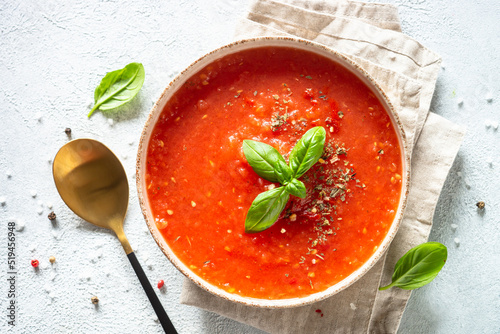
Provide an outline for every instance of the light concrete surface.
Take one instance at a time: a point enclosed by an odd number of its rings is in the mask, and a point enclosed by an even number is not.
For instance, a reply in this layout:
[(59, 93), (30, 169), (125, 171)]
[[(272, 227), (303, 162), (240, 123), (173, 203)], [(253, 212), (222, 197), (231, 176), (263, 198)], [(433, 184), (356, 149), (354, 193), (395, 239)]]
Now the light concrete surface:
[[(0, 333), (161, 333), (161, 327), (119, 243), (111, 233), (88, 224), (74, 215), (59, 198), (52, 180), (51, 161), (58, 149), (69, 140), (63, 130), (70, 126), (73, 138), (89, 137), (102, 141), (116, 153), (124, 165), (129, 178), (131, 196), (125, 230), (151, 282), (165, 281), (166, 289), (158, 295), (179, 333), (263, 333), (255, 329), (211, 313), (178, 304), (183, 276), (168, 262), (150, 236), (139, 209), (134, 180), (135, 157), (140, 133), (151, 106), (172, 78), (190, 63), (208, 51), (231, 41), (236, 22), (246, 14), (247, 1), (228, 0), (210, 1), (98, 1), (11, 0), (0, 3), (0, 203), (0, 294)], [(499, 223), (500, 115), (499, 102), (500, 6), (498, 1), (393, 0), (399, 7), (403, 31), (443, 56), (444, 60), (431, 110), (467, 128), (468, 133), (446, 183), (437, 207), (430, 239), (444, 243), (449, 248), (449, 259), (441, 274), (428, 286), (414, 291), (402, 320), (399, 333), (500, 333), (500, 252)], [(97, 112), (90, 120), (85, 116), (93, 103), (93, 91), (105, 73), (122, 67), (132, 61), (143, 62), (147, 79), (137, 98), (125, 107), (107, 113)], [(23, 231), (16, 231), (17, 309), (16, 327), (8, 326), (7, 223), (10, 219), (25, 225)], [(474, 204), (479, 200), (486, 201), (486, 209), (479, 212)], [(34, 270), (29, 263), (33, 257), (40, 261), (40, 270)], [(52, 224), (46, 217), (54, 209), (58, 220)], [(89, 302), (93, 294), (101, 299), (97, 308)], [(49, 264), (49, 256), (57, 257), (54, 265)]]

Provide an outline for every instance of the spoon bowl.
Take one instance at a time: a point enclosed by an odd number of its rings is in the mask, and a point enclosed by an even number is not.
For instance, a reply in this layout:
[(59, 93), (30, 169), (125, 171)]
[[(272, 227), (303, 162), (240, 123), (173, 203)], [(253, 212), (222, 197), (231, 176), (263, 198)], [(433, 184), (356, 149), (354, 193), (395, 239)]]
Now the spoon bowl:
[(97, 141), (89, 139), (76, 139), (63, 146), (56, 155), (53, 165), (53, 174), (56, 187), (63, 200), (70, 209), (83, 219), (97, 226), (113, 230), (120, 240), (127, 254), (132, 250), (125, 237), (123, 230), (123, 223), (127, 210), (129, 198), (129, 187), (124, 169), (117, 157), (104, 145)]

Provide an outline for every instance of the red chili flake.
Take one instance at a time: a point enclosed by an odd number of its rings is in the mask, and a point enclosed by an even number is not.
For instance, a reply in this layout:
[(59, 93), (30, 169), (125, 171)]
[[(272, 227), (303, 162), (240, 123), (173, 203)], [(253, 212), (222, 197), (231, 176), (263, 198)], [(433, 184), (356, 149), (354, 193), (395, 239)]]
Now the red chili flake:
[(31, 260), (31, 265), (35, 268), (39, 266), (39, 261), (35, 259), (36, 260)]
[(309, 99), (310, 99), (314, 98), (314, 94), (311, 88), (309, 88), (305, 90), (303, 94), (304, 98)]
[[(328, 128), (329, 129), (326, 129), (332, 133), (337, 133), (339, 130), (340, 124), (339, 126), (339, 121), (336, 120), (329, 117), (330, 118), (327, 118), (325, 122)], [(330, 130), (330, 128), (333, 128), (333, 130)]]
[(331, 110), (334, 112), (331, 114), (339, 116), (337, 114), (339, 110), (339, 109), (338, 105), (336, 101), (332, 99), (329, 100), (331, 108)]
[(252, 107), (255, 106), (255, 101), (252, 99), (250, 99), (245, 97), (244, 100), (244, 101), (247, 105)]
[(159, 280), (157, 284), (158, 289), (161, 289), (164, 285), (164, 281), (163, 280)]
[(319, 313), (323, 312), (320, 310), (322, 309), (318, 309), (314, 312)]
[(309, 219), (307, 220), (310, 220), (316, 221), (320, 220), (321, 217), (320, 214), (316, 213), (307, 212), (303, 214)]
[(310, 122), (311, 126), (318, 126), (321, 122), (321, 120), (320, 119), (317, 119), (313, 120)]

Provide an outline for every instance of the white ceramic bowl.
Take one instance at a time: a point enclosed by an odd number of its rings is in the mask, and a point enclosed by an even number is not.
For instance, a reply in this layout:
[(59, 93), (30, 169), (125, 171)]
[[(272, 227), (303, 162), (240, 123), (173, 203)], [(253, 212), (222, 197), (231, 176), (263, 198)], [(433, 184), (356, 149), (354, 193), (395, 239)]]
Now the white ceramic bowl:
[[(409, 185), (410, 163), (404, 131), (396, 112), (386, 95), (376, 82), (358, 65), (338, 52), (313, 42), (297, 39), (278, 37), (264, 37), (235, 42), (210, 52), (193, 63), (173, 80), (164, 91), (153, 107), (147, 120), (141, 136), (138, 151), (136, 170), (136, 177), (139, 201), (144, 217), (153, 237), (165, 255), (183, 274), (203, 289), (224, 299), (252, 306), (268, 308), (281, 308), (301, 306), (322, 300), (343, 290), (359, 279), (380, 259), (394, 238), (400, 225), (406, 204)], [(403, 169), (402, 188), (400, 202), (395, 218), (387, 234), (378, 248), (368, 261), (346, 278), (325, 290), (304, 297), (274, 300), (250, 298), (227, 292), (207, 282), (193, 272), (183, 263), (179, 260), (166, 243), (156, 225), (152, 215), (146, 189), (145, 178), (147, 151), (152, 132), (157, 121), (167, 102), (178, 89), (193, 75), (215, 60), (235, 52), (266, 46), (273, 46), (290, 47), (309, 51), (330, 59), (346, 68), (368, 86), (377, 97), (388, 112), (398, 136), (401, 152)]]

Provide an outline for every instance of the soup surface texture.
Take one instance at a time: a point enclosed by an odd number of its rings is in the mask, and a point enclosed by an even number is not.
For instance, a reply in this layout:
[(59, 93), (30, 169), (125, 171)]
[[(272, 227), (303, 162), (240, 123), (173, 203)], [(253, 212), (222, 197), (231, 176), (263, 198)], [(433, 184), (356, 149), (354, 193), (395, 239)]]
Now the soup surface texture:
[[(266, 47), (238, 52), (224, 57), (207, 66), (189, 79), (170, 99), (155, 126), (148, 146), (146, 176), (147, 194), (155, 221), (168, 245), (181, 261), (204, 280), (231, 293), (263, 299), (281, 299), (305, 296), (324, 290), (348, 276), (365, 263), (380, 245), (392, 223), (400, 200), (402, 160), (396, 132), (386, 111), (370, 89), (345, 68), (328, 59), (306, 51), (279, 47)], [(260, 178), (252, 169), (243, 155), (242, 146), (244, 138), (266, 143), (276, 148), (286, 159), (293, 146), (307, 130), (315, 126), (324, 126), (327, 134), (323, 156), (301, 179), (307, 186), (307, 197), (303, 199), (292, 196), (277, 222), (271, 228), (259, 233), (245, 233), (244, 223), (247, 211), (258, 194), (278, 185)]]

